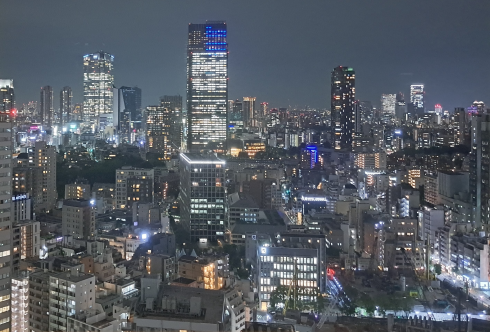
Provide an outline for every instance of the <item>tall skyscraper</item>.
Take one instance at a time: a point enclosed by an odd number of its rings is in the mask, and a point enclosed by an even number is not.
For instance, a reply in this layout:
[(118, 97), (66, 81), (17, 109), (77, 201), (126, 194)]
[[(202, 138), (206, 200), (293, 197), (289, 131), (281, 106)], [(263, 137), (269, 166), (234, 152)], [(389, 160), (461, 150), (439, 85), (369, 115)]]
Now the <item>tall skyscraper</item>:
[(142, 117), (142, 90), (137, 87), (132, 87), (122, 86), (120, 89), (123, 98), (124, 104), (124, 112), (129, 112), (131, 116), (131, 121), (140, 121)]
[(14, 89), (13, 84), (13, 80), (9, 79), (0, 79), (0, 112), (12, 111), (15, 107)]
[(266, 117), (268, 112), (268, 103), (266, 102), (262, 102), (260, 105), (260, 112), (259, 116), (262, 117)]
[(255, 109), (256, 97), (243, 97), (243, 102), (242, 106), (244, 119), (244, 125), (247, 127), (252, 127), (256, 126), (255, 121)]
[(183, 117), (182, 100), (182, 96), (178, 95), (171, 96), (167, 95), (160, 98), (161, 105), (169, 110), (171, 115), (170, 140), (171, 147), (175, 149), (180, 149), (182, 144), (183, 136), (182, 134), (183, 130)]
[(399, 92), (396, 96), (395, 115), (396, 118), (401, 121), (404, 120), (406, 120), (406, 116), (407, 110), (403, 92)]
[(56, 201), (58, 196), (56, 186), (56, 147), (47, 145), (44, 141), (35, 142), (34, 153), (34, 165), (42, 168), (42, 184), (43, 188), (42, 195), (42, 202), (36, 202), (37, 211), (35, 212), (49, 211), (55, 207)]
[(359, 101), (359, 105), (361, 114), (361, 121), (364, 122), (371, 122), (371, 121), (373, 117), (373, 110), (372, 103), (369, 101)]
[(396, 94), (382, 94), (381, 101), (381, 103), (382, 113), (387, 114), (394, 115), (395, 113), (396, 99)]
[(224, 237), (225, 225), (226, 188), (224, 175), (225, 169), (225, 162), (214, 155), (202, 155), (190, 153), (180, 153), (180, 180), (181, 222), (190, 232), (191, 241), (205, 241), (209, 240), (214, 241)]
[(41, 88), (40, 97), (40, 121), (43, 126), (50, 127), (52, 126), (54, 112), (53, 103), (53, 91), (51, 86), (45, 86)]
[(9, 120), (10, 112), (0, 112), (0, 167), (2, 171), (0, 174), (0, 233), (0, 293), (0, 331), (9, 331), (10, 327), (11, 309), (11, 283), (12, 273), (11, 269), (12, 255), (16, 258), (20, 256), (19, 252), (16, 253), (12, 252), (12, 247), (11, 243), (12, 239), (11, 201), (12, 197), (12, 124)]
[(485, 112), (485, 105), (483, 101), (475, 101), (472, 103), (472, 107), (476, 108), (477, 112), (480, 114), (486, 113)]
[(170, 148), (169, 144), (170, 132), (172, 125), (171, 119), (172, 117), (172, 109), (161, 106), (148, 106), (145, 111), (144, 123), (146, 138), (146, 145), (149, 152), (156, 152), (164, 155), (166, 159), (170, 159)]
[(442, 116), (443, 114), (443, 109), (441, 104), (436, 104), (434, 107), (434, 111), (437, 115)]
[(469, 185), (473, 206), (473, 214), (474, 226), (477, 231), (481, 231), (490, 232), (490, 158), (487, 152), (487, 148), (490, 143), (490, 114), (476, 114), (471, 116), (471, 152), (469, 155), (470, 159), (469, 176), (470, 181)]
[(353, 104), (354, 124), (354, 134), (362, 134), (362, 109), (360, 105), (360, 101), (355, 101)]
[[(461, 107), (462, 108), (455, 108), (454, 112), (455, 122), (457, 129), (455, 133), (455, 144), (460, 145), (467, 145), (467, 140), (466, 138), (469, 131), (468, 124), (466, 109)], [(472, 145), (476, 144), (476, 137), (474, 137)], [(476, 131), (476, 127), (472, 127), (475, 129)]]
[(413, 107), (414, 112), (415, 114), (419, 114), (424, 113), (424, 85), (422, 84), (414, 84), (410, 86), (410, 101)]
[(333, 142), (334, 149), (352, 149), (352, 141), (354, 134), (355, 116), (354, 112), (355, 92), (355, 71), (351, 68), (342, 66), (338, 66), (332, 71), (331, 80), (331, 135)]
[(206, 24), (189, 24), (187, 59), (187, 115), (188, 119), (187, 150), (195, 152), (208, 149), (213, 149), (214, 145), (223, 145), (227, 137), (227, 111), (228, 89), (228, 58), (227, 27), (225, 22), (213, 22), (207, 21)]
[(113, 66), (114, 56), (101, 51), (96, 53), (85, 55), (83, 58), (84, 82), (84, 93), (83, 120), (88, 127), (89, 125), (94, 132), (99, 129), (99, 118), (101, 114), (105, 114), (112, 113), (114, 76), (113, 71)]
[(68, 122), (71, 121), (72, 101), (72, 91), (71, 87), (67, 86), (66, 86), (61, 90), (60, 95), (60, 111), (59, 118), (61, 127), (62, 126), (64, 122)]

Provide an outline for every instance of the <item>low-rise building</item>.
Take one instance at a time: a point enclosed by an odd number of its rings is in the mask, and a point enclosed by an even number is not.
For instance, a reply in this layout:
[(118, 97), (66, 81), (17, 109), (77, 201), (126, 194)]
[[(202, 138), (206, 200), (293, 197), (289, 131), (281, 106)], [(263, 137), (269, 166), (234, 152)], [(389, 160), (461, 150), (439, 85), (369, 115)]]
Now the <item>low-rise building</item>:
[(229, 270), (228, 255), (213, 255), (201, 257), (196, 257), (188, 255), (184, 255), (179, 258), (178, 265), (178, 276), (195, 280), (203, 284), (203, 288), (207, 289), (216, 290), (223, 288), (226, 284), (226, 280), (229, 276)]
[(65, 199), (74, 199), (76, 200), (81, 199), (86, 200), (90, 200), (91, 196), (91, 191), (90, 184), (80, 183), (75, 183), (71, 184), (65, 184)]
[(252, 223), (256, 224), (258, 222), (259, 212), (259, 205), (255, 202), (251, 196), (236, 192), (228, 196), (228, 224), (231, 230), (238, 223)]
[(175, 279), (176, 275), (176, 269), (175, 256), (172, 256), (160, 254), (146, 254), (145, 256), (146, 260), (146, 264), (145, 268), (147, 273), (153, 275), (157, 274), (161, 276), (163, 282), (168, 282)]
[(245, 330), (245, 322), (247, 318), (247, 311), (239, 292), (235, 290), (212, 290), (186, 287), (170, 286), (166, 286), (155, 293), (154, 297), (146, 299), (145, 304), (146, 309), (144, 317), (138, 315), (133, 318), (133, 330), (147, 332), (162, 328), (162, 326), (171, 331), (191, 331), (198, 332), (221, 331), (228, 331), (239, 332)]
[(94, 274), (99, 281), (107, 281), (113, 278), (115, 274), (114, 261), (113, 263), (112, 251), (110, 248), (106, 248), (103, 254), (98, 255), (94, 260)]

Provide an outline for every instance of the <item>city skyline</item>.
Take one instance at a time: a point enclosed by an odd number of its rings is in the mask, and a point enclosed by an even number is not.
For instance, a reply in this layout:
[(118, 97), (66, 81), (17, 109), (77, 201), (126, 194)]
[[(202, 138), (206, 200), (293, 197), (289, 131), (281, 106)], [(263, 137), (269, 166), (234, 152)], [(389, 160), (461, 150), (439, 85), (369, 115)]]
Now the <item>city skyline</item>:
[(33, 2), (0, 6), (0, 29), (7, 31), (0, 39), (0, 132), (0, 332), (88, 331), (99, 332), (155, 331), (233, 332), (266, 331), (325, 331), (324, 324), (340, 323), (350, 330), (368, 327), (373, 331), (455, 330), (490, 331), (490, 81), (488, 8), (472, 0), (396, 1), (245, 1), (137, 1)]
[[(132, 20), (132, 32), (124, 31), (117, 21), (104, 23), (78, 31), (65, 25), (70, 21), (76, 27), (80, 16), (91, 21), (97, 19), (97, 15), (87, 12), (87, 8), (74, 4), (67, 7), (54, 1), (39, 9), (37, 4), (12, 4), (0, 13), (0, 25), (15, 29), (16, 39), (6, 34), (0, 36), (0, 41), (13, 47), (0, 51), (2, 77), (15, 79), (18, 104), (35, 100), (40, 86), (51, 85), (56, 92), (66, 85), (73, 87), (73, 103), (82, 103), (82, 66), (79, 59), (85, 54), (103, 50), (114, 55), (117, 72), (115, 80), (116, 86), (138, 86), (144, 91), (143, 106), (155, 104), (160, 96), (166, 94), (185, 94), (185, 63), (186, 25), (190, 22), (198, 22), (208, 20), (227, 20), (231, 40), (229, 69), (230, 85), (229, 100), (255, 95), (258, 101), (267, 101), (273, 107), (300, 107), (329, 108), (328, 91), (329, 85), (325, 78), (334, 67), (343, 63), (356, 69), (358, 76), (358, 99), (379, 103), (381, 94), (404, 92), (407, 96), (410, 84), (424, 83), (427, 93), (427, 106), (432, 108), (437, 103), (449, 110), (470, 105), (475, 100), (487, 101), (486, 93), (490, 88), (484, 77), (490, 70), (484, 56), (486, 52), (466, 52), (472, 45), (484, 45), (489, 29), (484, 17), (489, 10), (475, 2), (474, 6), (451, 2), (441, 10), (439, 0), (425, 6), (423, 12), (417, 12), (416, 3), (399, 4), (385, 3), (382, 11), (376, 11), (359, 2), (344, 7), (356, 19), (345, 32), (348, 44), (331, 27), (342, 18), (333, 14), (338, 5), (314, 3), (305, 8), (293, 3), (276, 8), (274, 4), (253, 3), (231, 6), (215, 1), (212, 5), (192, 2), (186, 5), (151, 3), (140, 10), (146, 19)], [(39, 22), (37, 12), (45, 12), (44, 17), (56, 17), (45, 28), (54, 36), (38, 48), (34, 29), (45, 21)], [(152, 15), (160, 11), (171, 16), (163, 23), (152, 23)], [(117, 11), (123, 19), (133, 13), (135, 8), (130, 4)], [(35, 47), (40, 59), (27, 60), (26, 47)], [(472, 25), (444, 24), (457, 15), (460, 21), (471, 20)], [(309, 29), (324, 32), (318, 43), (308, 33)], [(242, 19), (251, 11), (258, 13), (253, 23)], [(22, 28), (12, 19), (21, 15), (25, 18)], [(418, 37), (416, 47), (411, 47), (410, 36), (415, 33)], [(421, 16), (415, 25), (409, 18), (413, 13)], [(282, 19), (270, 19), (276, 11), (282, 14)], [(108, 1), (100, 5), (104, 8), (113, 8), (112, 3)], [(297, 20), (303, 20), (309, 24), (291, 26)], [(341, 47), (332, 48), (326, 40), (330, 40)], [(399, 25), (390, 31), (396, 17)], [(464, 63), (471, 64), (474, 71), (464, 67)], [(55, 108), (59, 108), (59, 101), (55, 97)], [(362, 28), (368, 24), (372, 27), (367, 31)], [(326, 15), (325, 19), (319, 20), (317, 15)], [(10, 52), (17, 47), (20, 52)], [(282, 50), (292, 48), (295, 52)]]

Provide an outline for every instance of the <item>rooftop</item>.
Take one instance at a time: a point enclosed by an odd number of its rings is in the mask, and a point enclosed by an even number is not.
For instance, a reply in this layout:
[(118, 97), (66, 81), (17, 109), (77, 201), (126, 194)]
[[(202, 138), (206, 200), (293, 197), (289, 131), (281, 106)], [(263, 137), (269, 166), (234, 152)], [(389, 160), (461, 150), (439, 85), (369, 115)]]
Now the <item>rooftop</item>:
[(64, 200), (63, 202), (63, 206), (80, 207), (86, 207), (90, 205), (90, 201), (89, 200), (79, 199), (71, 199), (67, 200)]
[(259, 233), (271, 234), (275, 234), (281, 232), (286, 231), (286, 226), (284, 225), (257, 224), (253, 223), (248, 223), (244, 224), (240, 223), (236, 223), (232, 231), (233, 234)]
[[(195, 288), (174, 286), (165, 286), (163, 290), (163, 299), (164, 297), (175, 299), (178, 303), (183, 304), (190, 303), (191, 298), (200, 298), (201, 315), (193, 315), (189, 313), (180, 311), (180, 312), (163, 311), (145, 312), (145, 317), (142, 319), (155, 319), (177, 321), (199, 321), (203, 323), (209, 323), (216, 324), (223, 320), (223, 305), (225, 292), (218, 290), (208, 290), (199, 288)], [(135, 318), (136, 320), (142, 318)]]
[(176, 283), (188, 285), (196, 281), (197, 280), (181, 277), (180, 277), (176, 279), (171, 282)]
[(259, 207), (255, 201), (252, 197), (252, 196), (237, 192), (232, 194), (228, 196), (229, 207), (236, 208), (254, 208), (258, 209)]
[(92, 274), (87, 274), (80, 272), (73, 274), (69, 272), (53, 273), (55, 272), (43, 272), (49, 275), (49, 277), (52, 277), (68, 281), (74, 282), (78, 282), (90, 279), (95, 279), (95, 276)]
[(204, 155), (196, 153), (184, 153), (180, 154), (182, 160), (190, 164), (225, 164), (225, 160), (219, 159), (216, 155), (212, 154)]

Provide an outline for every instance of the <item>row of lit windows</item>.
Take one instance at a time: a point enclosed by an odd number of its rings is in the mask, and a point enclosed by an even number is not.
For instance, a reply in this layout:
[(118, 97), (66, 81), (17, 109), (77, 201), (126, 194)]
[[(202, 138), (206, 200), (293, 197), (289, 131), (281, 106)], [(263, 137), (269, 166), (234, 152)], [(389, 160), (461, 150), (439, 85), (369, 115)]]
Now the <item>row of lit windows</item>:
[(281, 256), (261, 256), (260, 259), (262, 262), (266, 262), (289, 263), (293, 263), (295, 262), (299, 264), (317, 264), (317, 258), (315, 257), (310, 258), (308, 257), (297, 257), (285, 256), (287, 257)]

